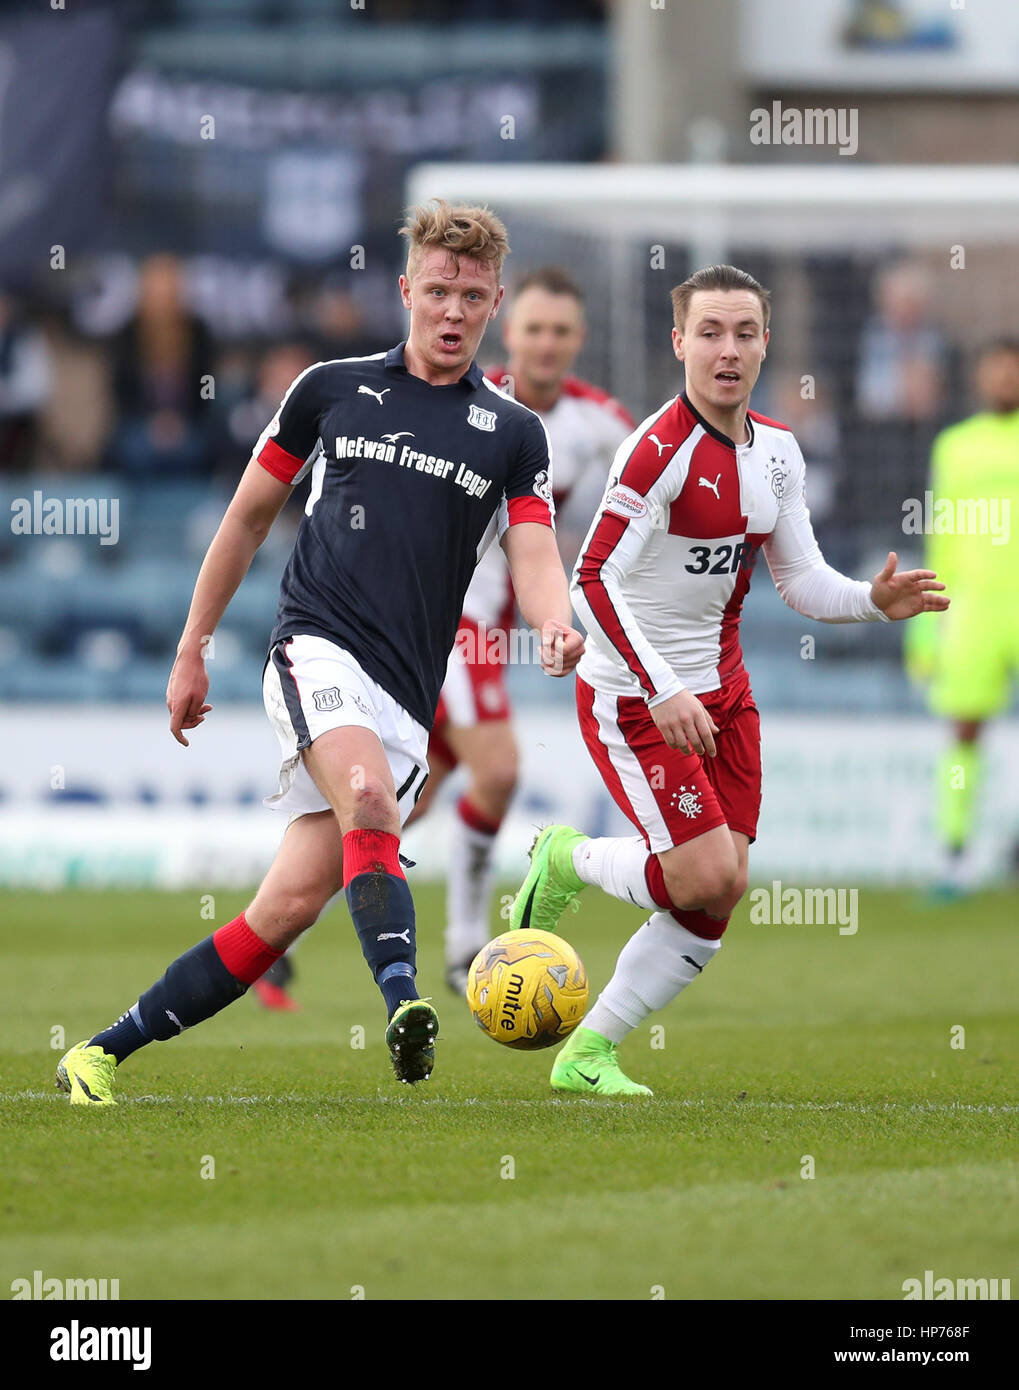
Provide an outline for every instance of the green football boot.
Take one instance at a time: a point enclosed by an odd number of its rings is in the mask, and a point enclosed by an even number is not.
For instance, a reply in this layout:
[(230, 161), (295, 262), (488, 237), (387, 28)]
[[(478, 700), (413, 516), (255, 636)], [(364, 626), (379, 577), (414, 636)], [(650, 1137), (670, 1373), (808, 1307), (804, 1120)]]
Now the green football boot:
[(580, 1026), (573, 1032), (557, 1055), (550, 1076), (550, 1084), (554, 1090), (586, 1095), (624, 1096), (653, 1094), (650, 1088), (633, 1081), (622, 1072), (617, 1059), (617, 1046), (594, 1031)]
[(438, 1035), (438, 1020), (436, 1012), (428, 999), (417, 999), (410, 1001), (403, 1001), (390, 1020), (386, 1032), (386, 1042), (389, 1048), (395, 1075), (399, 1081), (412, 1084), (429, 1078), (434, 1066), (434, 1042)]
[(116, 1106), (112, 1091), (118, 1060), (97, 1045), (89, 1046), (87, 1038), (73, 1047), (66, 1053), (58, 1064), (56, 1074), (56, 1086), (70, 1095), (70, 1104), (84, 1106)]
[(575, 846), (589, 838), (571, 827), (553, 824), (540, 831), (532, 844), (529, 854), (531, 867), (512, 904), (509, 920), (511, 930), (534, 929), (555, 932), (562, 914), (586, 885), (578, 876), (573, 866), (572, 853)]

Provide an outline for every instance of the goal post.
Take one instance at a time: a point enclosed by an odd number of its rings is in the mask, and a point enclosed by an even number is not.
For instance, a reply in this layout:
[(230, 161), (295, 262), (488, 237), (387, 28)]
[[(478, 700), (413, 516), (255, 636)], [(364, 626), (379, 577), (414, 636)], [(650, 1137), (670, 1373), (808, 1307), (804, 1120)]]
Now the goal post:
[(846, 220), (871, 245), (894, 238), (941, 243), (970, 211), (987, 233), (1014, 240), (1019, 209), (1019, 169), (1000, 165), (782, 165), (691, 164), (687, 165), (422, 163), (412, 168), (407, 181), (408, 200), (415, 203), (434, 196), (488, 202), (498, 210), (527, 213), (567, 227), (596, 221), (606, 232), (684, 238), (696, 235), (706, 213), (733, 238), (748, 217), (754, 217), (762, 244), (801, 247), (843, 243)]
[[(754, 405), (805, 431), (804, 446), (814, 450), (817, 519), (823, 521), (824, 453), (837, 454), (831, 469), (843, 531), (857, 551), (864, 547), (876, 489), (885, 488), (899, 498), (922, 494), (931, 437), (938, 427), (966, 412), (970, 399), (967, 367), (974, 348), (990, 338), (1012, 333), (1019, 318), (1019, 169), (996, 165), (863, 165), (835, 156), (824, 165), (425, 163), (411, 170), (405, 193), (412, 204), (434, 197), (489, 204), (508, 224), (512, 249), (506, 283), (537, 264), (558, 263), (573, 271), (586, 292), (590, 333), (577, 369), (617, 394), (638, 418), (675, 393), (679, 379), (670, 346), (670, 289), (699, 266), (725, 260), (739, 265), (773, 290), (772, 337)], [(905, 261), (926, 298), (916, 330), (941, 357), (937, 407), (913, 429), (881, 428), (868, 417), (867, 386), (881, 366), (873, 332), (884, 270)], [(491, 359), (502, 351), (494, 332), (484, 346)], [(815, 403), (808, 408), (796, 398), (801, 388)]]

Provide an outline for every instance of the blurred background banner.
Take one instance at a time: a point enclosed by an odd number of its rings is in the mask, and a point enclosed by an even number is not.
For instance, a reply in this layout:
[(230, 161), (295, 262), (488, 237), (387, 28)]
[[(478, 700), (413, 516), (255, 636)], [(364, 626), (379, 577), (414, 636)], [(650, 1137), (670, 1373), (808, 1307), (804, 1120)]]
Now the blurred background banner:
[(117, 71), (120, 34), (112, 14), (101, 9), (94, 13), (62, 16), (58, 22), (19, 13), (0, 14), (0, 280), (7, 289), (33, 276), (47, 260), (53, 240), (87, 250), (95, 246), (100, 215), (107, 199), (110, 158), (109, 106)]
[[(0, 788), (3, 834), (0, 846), (0, 886), (28, 888), (147, 886), (169, 889), (217, 884), (244, 887), (257, 879), (279, 844), (287, 819), (260, 804), (275, 788), (279, 746), (260, 708), (222, 704), (185, 752), (169, 738), (161, 711), (139, 705), (122, 709), (115, 719), (91, 705), (64, 705), (39, 713), (0, 714), (0, 740), (6, 751)], [(780, 877), (792, 882), (890, 886), (925, 883), (939, 868), (928, 794), (938, 746), (935, 728), (926, 721), (874, 717), (861, 732), (859, 719), (816, 712), (804, 714), (768, 713), (763, 720), (765, 791), (760, 836), (752, 852), (755, 882)], [(582, 826), (592, 835), (631, 834), (633, 829), (612, 801), (581, 739), (571, 711), (537, 706), (519, 713), (516, 724), (522, 759), (520, 790), (497, 843), (497, 871), (509, 882), (518, 876), (523, 855), (539, 824), (562, 822)], [(999, 879), (1012, 868), (1012, 788), (1000, 780), (992, 785), (980, 818), (978, 872)], [(444, 878), (453, 810), (448, 798), (405, 834), (405, 851), (415, 861), (414, 878)], [(996, 765), (1019, 766), (1019, 728), (1014, 723), (994, 729), (988, 754)], [(66, 764), (48, 762), (56, 750), (64, 751)]]
[[(0, 739), (13, 753), (0, 774), (0, 882), (74, 879), (76, 856), (92, 847), (91, 877), (208, 881), (208, 845), (233, 877), (259, 878), (279, 837), (276, 817), (259, 806), (275, 775), (275, 744), (261, 709), (260, 678), (281, 576), (308, 493), (299, 485), (225, 615), (211, 661), (213, 716), (189, 751), (171, 742), (162, 700), (200, 561), (257, 439), (295, 376), (317, 360), (383, 351), (405, 335), (398, 226), (407, 203), (442, 193), (488, 202), (509, 226), (508, 293), (524, 273), (550, 263), (566, 266), (586, 291), (589, 332), (575, 372), (615, 395), (637, 420), (682, 388), (670, 343), (670, 289), (698, 266), (722, 258), (743, 266), (773, 290), (772, 341), (752, 405), (793, 428), (808, 460), (807, 499), (825, 558), (844, 573), (870, 579), (893, 548), (905, 567), (922, 562), (926, 536), (904, 528), (905, 511), (929, 488), (933, 440), (977, 409), (975, 354), (1018, 322), (1019, 10), (1006, 0), (957, 7), (931, 0), (667, 0), (520, 0), (374, 0), (361, 11), (337, 0), (122, 0), (77, 13), (9, 3), (0, 15), (0, 519), (0, 644)], [(934, 862), (931, 774), (948, 735), (903, 667), (902, 625), (814, 625), (781, 604), (762, 563), (746, 606), (742, 642), (765, 729), (765, 810), (754, 875), (851, 871), (857, 882), (922, 879)], [(571, 688), (519, 665), (508, 676), (527, 764), (514, 816), (500, 845), (505, 873), (516, 873), (534, 819), (572, 818), (608, 825), (609, 810), (576, 735)], [(992, 732), (979, 874), (1001, 879), (1019, 839), (1015, 693)], [(421, 872), (440, 873), (446, 801), (419, 833)], [(546, 727), (570, 750), (552, 774), (540, 751)], [(483, 366), (504, 360), (498, 320), (483, 345)]]
[(982, 91), (1019, 89), (1019, 9), (1009, 0), (982, 0), (980, 24), (973, 24), (965, 3), (947, 3), (943, 0), (747, 0), (742, 15), (742, 68), (751, 81), (786, 82), (809, 88), (853, 89)]

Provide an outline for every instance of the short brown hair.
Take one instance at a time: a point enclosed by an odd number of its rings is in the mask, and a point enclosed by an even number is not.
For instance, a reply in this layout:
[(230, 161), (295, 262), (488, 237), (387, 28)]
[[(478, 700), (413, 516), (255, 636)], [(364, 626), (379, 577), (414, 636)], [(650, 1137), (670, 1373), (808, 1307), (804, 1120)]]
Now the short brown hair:
[(563, 294), (572, 296), (582, 307), (585, 301), (583, 293), (578, 283), (562, 268), (554, 266), (546, 266), (527, 272), (515, 285), (514, 294), (518, 296), (528, 289), (537, 288), (554, 295)]
[(992, 356), (1008, 354), (1019, 357), (1019, 338), (1003, 336), (985, 342), (978, 350), (977, 355), (978, 359), (983, 359)]
[(463, 256), (493, 265), (497, 284), (500, 279), (504, 260), (510, 249), (506, 228), (500, 219), (485, 206), (453, 206), (443, 199), (435, 199), (408, 211), (400, 234), (408, 239), (407, 278), (411, 278), (422, 253), (431, 248), (445, 249), (453, 258), (455, 273), (459, 274), (459, 257)]
[(748, 273), (730, 264), (708, 266), (697, 271), (671, 291), (674, 324), (677, 330), (682, 331), (693, 294), (702, 290), (749, 291), (757, 295), (761, 304), (764, 330), (768, 329), (770, 317), (770, 292)]

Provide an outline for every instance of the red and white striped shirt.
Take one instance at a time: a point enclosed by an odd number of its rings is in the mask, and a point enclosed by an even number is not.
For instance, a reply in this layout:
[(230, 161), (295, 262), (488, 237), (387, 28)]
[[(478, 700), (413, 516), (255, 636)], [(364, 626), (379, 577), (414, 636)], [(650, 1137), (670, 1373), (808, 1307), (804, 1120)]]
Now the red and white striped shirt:
[(740, 612), (759, 550), (763, 550), (779, 594), (791, 607), (809, 617), (834, 622), (881, 620), (885, 617), (871, 600), (869, 583), (849, 579), (826, 565), (814, 536), (804, 498), (804, 459), (790, 429), (753, 411), (748, 414), (749, 442), (738, 446), (702, 418), (683, 393), (643, 421), (622, 443), (613, 462), (610, 479), (574, 571), (571, 596), (590, 638), (577, 674), (599, 691), (616, 696), (641, 695), (654, 706), (685, 688), (700, 694), (719, 689), (744, 668), (739, 635)]

